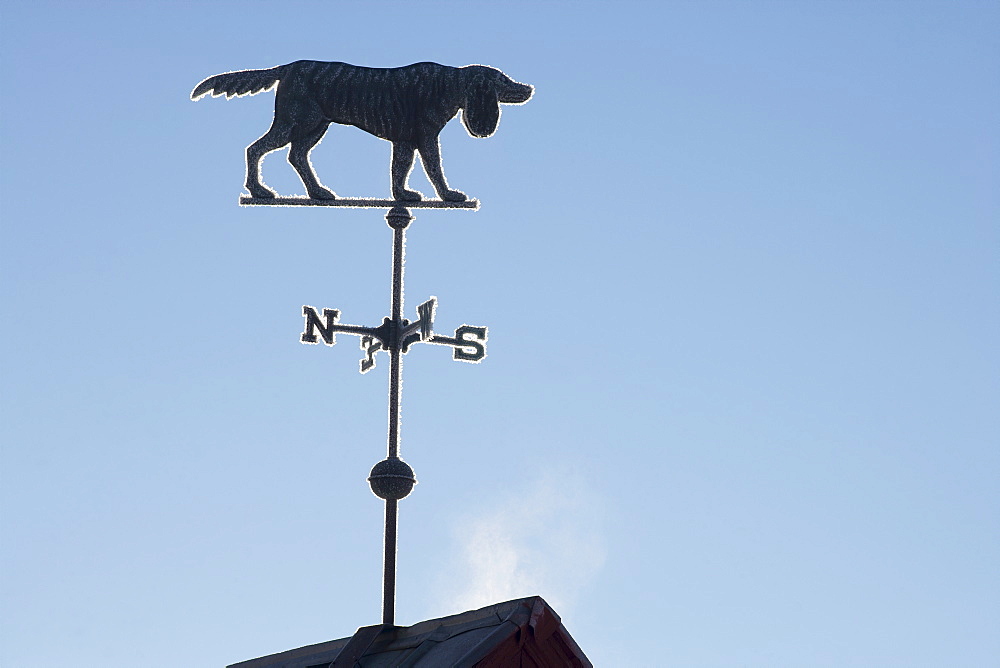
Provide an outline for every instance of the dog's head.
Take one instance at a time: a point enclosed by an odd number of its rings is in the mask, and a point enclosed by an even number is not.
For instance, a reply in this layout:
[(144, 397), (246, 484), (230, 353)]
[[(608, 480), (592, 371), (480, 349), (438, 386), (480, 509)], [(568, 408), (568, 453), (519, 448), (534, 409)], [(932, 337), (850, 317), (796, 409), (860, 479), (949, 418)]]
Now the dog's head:
[(465, 80), (466, 99), (463, 108), (463, 122), (469, 134), (475, 137), (489, 137), (496, 131), (500, 117), (500, 104), (522, 104), (528, 101), (533, 93), (533, 87), (513, 80), (497, 69), (479, 65), (470, 65), (460, 69)]

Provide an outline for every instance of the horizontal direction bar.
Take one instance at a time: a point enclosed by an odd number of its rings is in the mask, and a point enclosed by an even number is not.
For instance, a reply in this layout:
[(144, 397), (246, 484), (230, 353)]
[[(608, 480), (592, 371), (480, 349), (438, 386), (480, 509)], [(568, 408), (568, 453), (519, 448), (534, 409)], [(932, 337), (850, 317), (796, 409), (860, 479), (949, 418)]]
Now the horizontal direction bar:
[(460, 202), (437, 200), (404, 201), (384, 199), (362, 198), (313, 199), (302, 197), (290, 197), (258, 198), (242, 195), (239, 200), (240, 206), (317, 206), (355, 208), (379, 208), (390, 209), (395, 207), (414, 208), (459, 209), (479, 210), (479, 201), (474, 199)]
[(331, 329), (335, 332), (359, 336), (371, 336), (380, 340), (385, 335), (386, 331), (381, 328), (374, 328), (363, 326), (334, 324)]

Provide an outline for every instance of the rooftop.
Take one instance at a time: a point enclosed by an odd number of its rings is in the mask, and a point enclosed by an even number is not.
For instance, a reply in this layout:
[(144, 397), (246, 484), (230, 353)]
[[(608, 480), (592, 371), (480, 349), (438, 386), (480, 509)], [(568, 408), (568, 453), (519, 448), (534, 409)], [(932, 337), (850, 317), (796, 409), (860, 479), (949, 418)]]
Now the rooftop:
[(461, 668), (499, 668), (505, 666), (536, 667), (593, 667), (591, 663), (562, 624), (559, 616), (541, 597), (536, 596), (494, 604), (480, 609), (418, 623), (408, 627), (375, 625), (361, 628), (351, 637), (325, 642), (233, 664), (229, 668), (410, 668), (440, 668), (446, 666)]

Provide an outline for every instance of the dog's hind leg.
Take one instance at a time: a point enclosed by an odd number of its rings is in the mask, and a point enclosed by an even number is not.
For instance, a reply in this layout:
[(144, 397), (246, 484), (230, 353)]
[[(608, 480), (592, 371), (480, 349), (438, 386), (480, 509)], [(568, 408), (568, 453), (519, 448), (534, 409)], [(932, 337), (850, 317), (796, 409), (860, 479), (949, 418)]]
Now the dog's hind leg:
[(447, 201), (464, 201), (468, 198), (463, 192), (449, 188), (444, 176), (438, 136), (435, 136), (422, 142), (418, 147), (425, 172), (441, 199)]
[(336, 199), (336, 195), (320, 184), (312, 167), (309, 158), (309, 153), (324, 135), (329, 125), (329, 122), (322, 122), (318, 127), (300, 137), (292, 138), (291, 145), (288, 157), (289, 162), (299, 175), (305, 186), (309, 197), (313, 199)]
[(286, 125), (279, 125), (276, 121), (266, 134), (250, 145), (246, 151), (246, 168), (247, 172), (245, 185), (252, 197), (257, 198), (269, 199), (275, 196), (275, 192), (264, 186), (260, 179), (260, 165), (265, 155), (284, 146), (289, 143), (291, 136), (291, 128)]
[(391, 174), (391, 185), (392, 195), (395, 200), (406, 201), (419, 201), (423, 198), (420, 192), (407, 189), (407, 182), (414, 163), (415, 149), (414, 145), (401, 142), (393, 142), (392, 147)]

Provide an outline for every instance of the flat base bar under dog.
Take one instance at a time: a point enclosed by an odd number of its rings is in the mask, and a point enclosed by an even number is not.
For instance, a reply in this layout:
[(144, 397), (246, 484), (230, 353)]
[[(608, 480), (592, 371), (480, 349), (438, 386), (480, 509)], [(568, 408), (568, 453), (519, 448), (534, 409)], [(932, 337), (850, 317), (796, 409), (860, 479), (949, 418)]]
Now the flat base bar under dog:
[(412, 201), (366, 198), (313, 199), (302, 197), (289, 197), (257, 198), (244, 195), (240, 197), (239, 204), (243, 206), (317, 206), (355, 208), (408, 208), (462, 209), (479, 210), (479, 201), (474, 199), (458, 202), (438, 200), (433, 199), (429, 200)]

